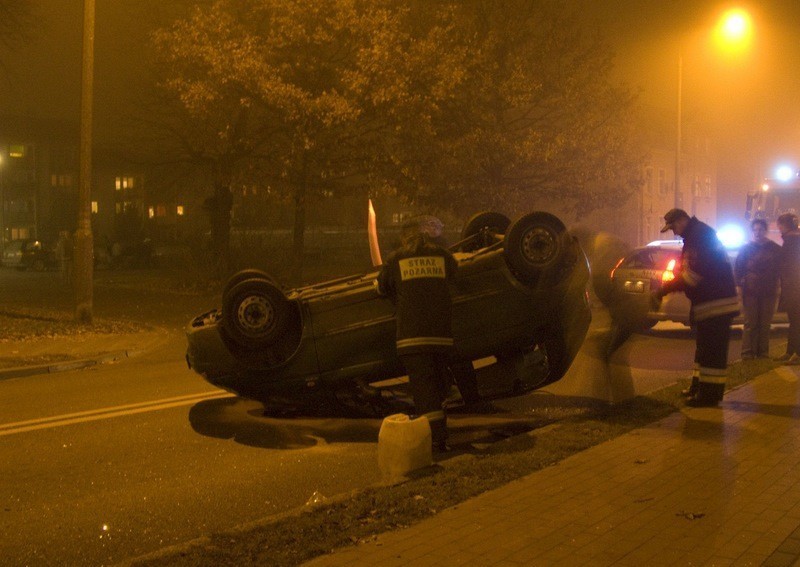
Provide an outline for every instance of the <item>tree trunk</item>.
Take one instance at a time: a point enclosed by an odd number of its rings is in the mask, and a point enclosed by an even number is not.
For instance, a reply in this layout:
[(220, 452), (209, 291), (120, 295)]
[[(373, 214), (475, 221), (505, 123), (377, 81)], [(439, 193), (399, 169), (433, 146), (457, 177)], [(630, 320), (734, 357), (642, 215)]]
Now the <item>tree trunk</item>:
[(214, 193), (209, 207), (211, 230), (211, 238), (212, 252), (214, 264), (213, 273), (214, 278), (220, 281), (230, 275), (231, 264), (230, 251), (230, 223), (232, 204), (232, 196), (230, 188), (232, 173), (229, 165), (223, 163), (219, 165), (219, 169), (214, 185)]
[(292, 266), (291, 275), (293, 283), (298, 286), (301, 283), (303, 274), (304, 254), (304, 240), (306, 209), (306, 183), (304, 179), (295, 189), (294, 196), (294, 202), (295, 212), (293, 230), (292, 257)]

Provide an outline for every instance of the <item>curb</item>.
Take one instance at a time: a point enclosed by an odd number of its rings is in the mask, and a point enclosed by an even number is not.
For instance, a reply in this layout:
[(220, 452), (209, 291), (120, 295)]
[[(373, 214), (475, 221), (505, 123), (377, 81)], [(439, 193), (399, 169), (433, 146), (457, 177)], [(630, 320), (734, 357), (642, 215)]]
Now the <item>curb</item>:
[(0, 370), (0, 381), (13, 378), (24, 377), (33, 375), (48, 374), (72, 370), (82, 369), (103, 364), (117, 362), (124, 359), (133, 357), (143, 353), (139, 350), (127, 350), (114, 353), (107, 354), (94, 358), (66, 361), (53, 364), (48, 364), (32, 366), (14, 367)]

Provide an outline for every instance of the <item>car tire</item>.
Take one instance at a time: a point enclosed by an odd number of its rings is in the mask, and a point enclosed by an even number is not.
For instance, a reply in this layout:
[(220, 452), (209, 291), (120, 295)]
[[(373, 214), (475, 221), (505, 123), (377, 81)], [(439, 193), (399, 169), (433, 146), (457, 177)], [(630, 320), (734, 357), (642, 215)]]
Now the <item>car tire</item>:
[(260, 278), (250, 278), (232, 285), (223, 296), (221, 324), (226, 336), (243, 349), (254, 350), (269, 346), (276, 342), (285, 332), (290, 314), (289, 302), (281, 290), (271, 282)]
[[(462, 230), (460, 237), (460, 241), (471, 239), (460, 247), (461, 251), (467, 252), (476, 250), (489, 245), (493, 243), (486, 232), (501, 235), (505, 234), (511, 222), (507, 216), (499, 212), (485, 211), (473, 215), (467, 222)], [(483, 234), (480, 238), (471, 238)]]
[(554, 215), (544, 212), (532, 212), (515, 221), (508, 230), (504, 240), (505, 259), (510, 269), (521, 282), (532, 286), (536, 285), (551, 286), (559, 283), (566, 273), (563, 269), (573, 247), (572, 238), (567, 232), (565, 225)]
[(223, 289), (222, 295), (225, 296), (234, 286), (243, 281), (253, 279), (264, 280), (272, 284), (276, 287), (280, 287), (272, 276), (261, 270), (249, 268), (240, 271), (231, 276), (226, 283)]

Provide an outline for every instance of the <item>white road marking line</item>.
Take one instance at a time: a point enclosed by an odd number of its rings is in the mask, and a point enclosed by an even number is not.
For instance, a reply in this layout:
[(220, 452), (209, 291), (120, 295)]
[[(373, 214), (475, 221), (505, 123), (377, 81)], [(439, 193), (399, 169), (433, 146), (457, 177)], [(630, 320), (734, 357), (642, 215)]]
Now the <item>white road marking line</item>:
[(212, 391), (203, 393), (123, 405), (54, 416), (4, 424), (0, 424), (0, 436), (4, 436), (31, 431), (123, 416), (189, 405), (203, 400), (230, 397), (236, 397), (231, 393), (220, 391)]

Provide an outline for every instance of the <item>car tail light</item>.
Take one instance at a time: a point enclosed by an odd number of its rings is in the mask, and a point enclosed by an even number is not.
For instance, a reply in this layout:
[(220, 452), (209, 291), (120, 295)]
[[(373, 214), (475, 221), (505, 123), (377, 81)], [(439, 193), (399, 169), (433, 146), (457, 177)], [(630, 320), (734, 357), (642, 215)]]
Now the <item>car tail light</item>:
[(661, 279), (663, 283), (669, 282), (675, 279), (674, 271), (676, 263), (676, 259), (672, 258), (668, 263), (666, 268), (662, 274)]
[(613, 279), (616, 271), (622, 263), (624, 259), (624, 257), (618, 261), (614, 267), (610, 272), (610, 278)]

